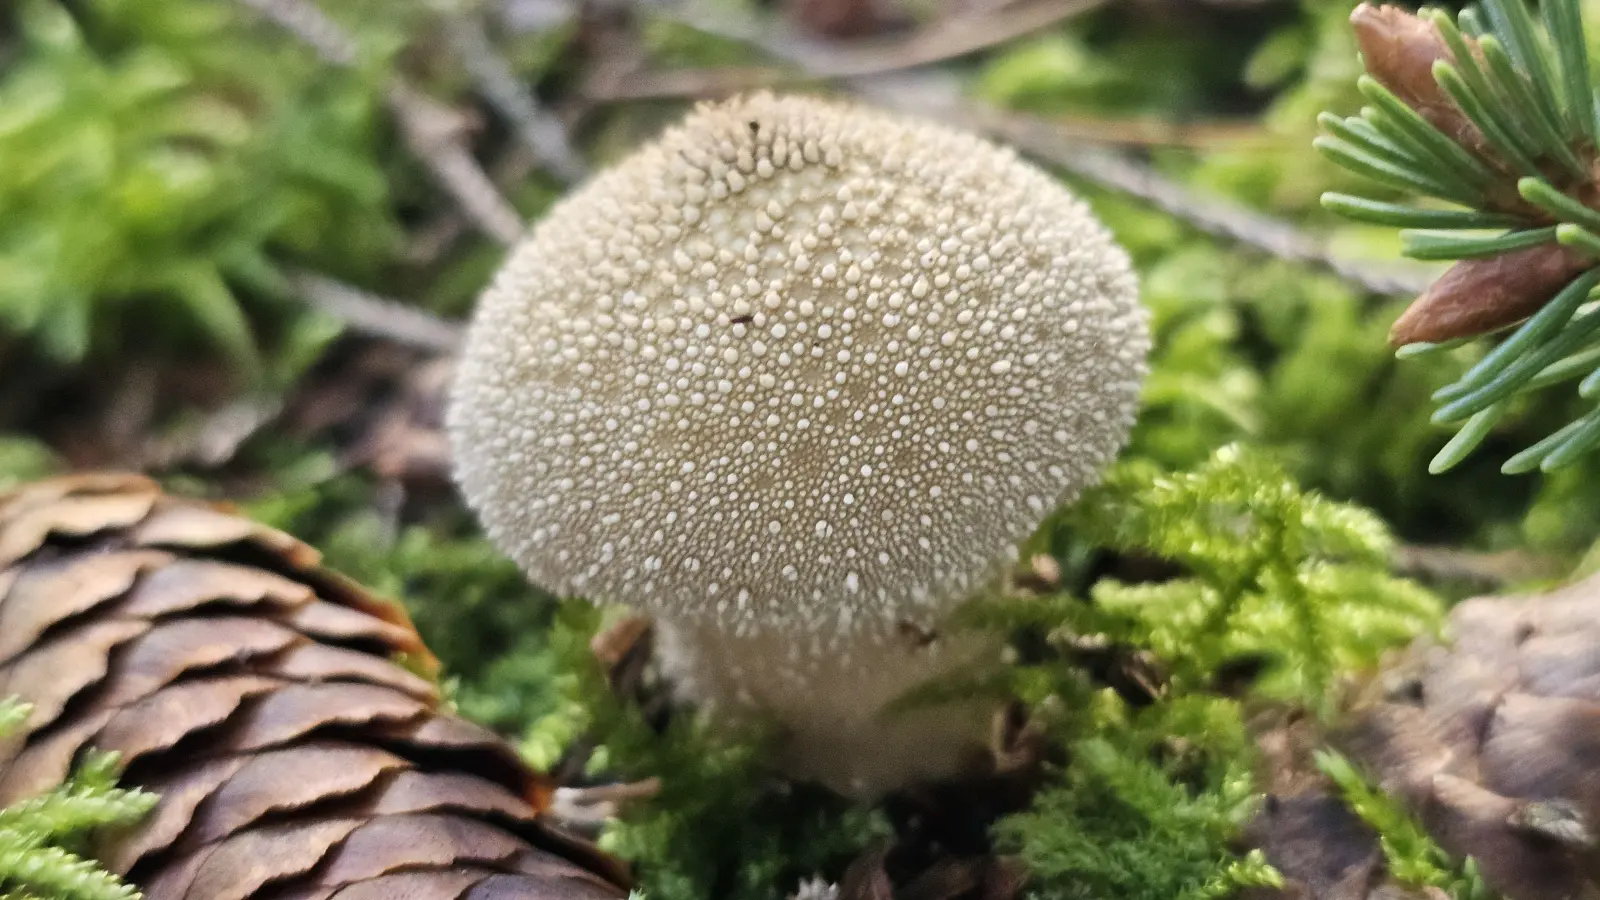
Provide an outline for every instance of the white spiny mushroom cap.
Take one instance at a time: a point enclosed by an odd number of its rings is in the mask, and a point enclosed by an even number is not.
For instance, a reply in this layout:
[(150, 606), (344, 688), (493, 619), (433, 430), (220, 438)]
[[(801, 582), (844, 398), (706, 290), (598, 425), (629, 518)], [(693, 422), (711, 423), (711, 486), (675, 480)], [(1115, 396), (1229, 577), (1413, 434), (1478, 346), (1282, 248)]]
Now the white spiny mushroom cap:
[(688, 119), (558, 203), (517, 249), (479, 305), (462, 357), (449, 418), (460, 484), (493, 538), (547, 589), (636, 606), (679, 620), (712, 618), (741, 635), (767, 629), (813, 635), (887, 634), (897, 620), (928, 625), (990, 577), (1047, 513), (1091, 483), (1124, 442), (1134, 415), (1149, 337), (1129, 261), (1081, 200), (1009, 151), (943, 127), (816, 99), (761, 94), (697, 109)]

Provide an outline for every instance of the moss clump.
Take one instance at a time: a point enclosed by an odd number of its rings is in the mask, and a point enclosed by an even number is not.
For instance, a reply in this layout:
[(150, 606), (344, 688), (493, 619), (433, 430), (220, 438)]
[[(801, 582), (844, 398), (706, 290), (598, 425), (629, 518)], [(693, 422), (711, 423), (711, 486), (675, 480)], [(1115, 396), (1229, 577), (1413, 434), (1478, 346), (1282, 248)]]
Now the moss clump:
[(1145, 461), (1122, 464), (1042, 541), (1085, 563), (1112, 553), (1160, 561), (1155, 574), (1138, 584), (1093, 577), (1084, 592), (982, 601), (965, 612), (966, 620), (1019, 634), (1033, 657), (1012, 669), (1009, 686), (1032, 706), (1035, 719), (1066, 752), (1066, 762), (1029, 810), (1007, 818), (996, 828), (1001, 845), (1020, 853), (1034, 875), (1032, 890), (1036, 898), (1223, 896), (1242, 886), (1276, 883), (1276, 875), (1259, 856), (1239, 856), (1232, 842), (1257, 801), (1253, 749), (1244, 725), (1244, 710), (1266, 700), (1330, 712), (1336, 674), (1373, 666), (1382, 651), (1438, 626), (1442, 606), (1428, 592), (1388, 574), (1389, 535), (1378, 519), (1365, 511), (1303, 490), (1261, 454), (1228, 447), (1192, 471), (1171, 473)]
[[(79, 768), (72, 781), (50, 792), (0, 810), (0, 897), (9, 900), (137, 900), (138, 892), (82, 855), (89, 837), (103, 828), (132, 825), (154, 808), (156, 796), (116, 788), (116, 758), (103, 753), (89, 757)], [(0, 699), (0, 741), (21, 727), (30, 709), (14, 699)]]
[(254, 373), (260, 355), (259, 320), (285, 321), (286, 311), (269, 303), (287, 295), (283, 262), (326, 267), (352, 275), (368, 275), (397, 251), (401, 235), (392, 214), (393, 199), (380, 152), (386, 142), (376, 79), (330, 73), (309, 52), (256, 34), (247, 14), (229, 5), (192, 0), (97, 0), (80, 4), (27, 0), (15, 11), (21, 37), (0, 86), (0, 157), (16, 162), (0, 171), (0, 268), (0, 337), (19, 336), (51, 358), (67, 362), (132, 350), (119, 335), (138, 333), (142, 351), (190, 352), (199, 345), (222, 353), (238, 372)]

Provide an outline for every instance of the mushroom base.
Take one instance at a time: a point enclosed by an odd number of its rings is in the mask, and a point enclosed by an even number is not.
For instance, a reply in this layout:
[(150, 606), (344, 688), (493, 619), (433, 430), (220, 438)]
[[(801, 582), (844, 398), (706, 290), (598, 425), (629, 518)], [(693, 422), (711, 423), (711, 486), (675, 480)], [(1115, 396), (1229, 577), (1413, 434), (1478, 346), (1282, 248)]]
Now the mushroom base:
[(998, 704), (993, 698), (976, 698), (889, 711), (885, 708), (911, 690), (941, 676), (979, 671), (999, 665), (1002, 642), (985, 635), (967, 634), (929, 639), (858, 637), (824, 647), (806, 646), (806, 639), (774, 631), (734, 637), (710, 625), (659, 622), (657, 653), (679, 700), (696, 703), (713, 716), (728, 721), (769, 720), (783, 729), (776, 763), (789, 777), (820, 783), (846, 796), (869, 798), (906, 785), (951, 777), (980, 764)]

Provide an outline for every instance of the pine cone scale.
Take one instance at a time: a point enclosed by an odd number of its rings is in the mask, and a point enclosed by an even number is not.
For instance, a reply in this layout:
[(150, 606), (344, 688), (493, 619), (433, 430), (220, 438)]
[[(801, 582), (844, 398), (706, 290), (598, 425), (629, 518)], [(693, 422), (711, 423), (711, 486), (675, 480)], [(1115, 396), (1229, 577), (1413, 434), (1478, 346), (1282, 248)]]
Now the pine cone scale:
[(1482, 746), (1482, 777), (1487, 788), (1509, 797), (1562, 797), (1593, 815), (1600, 814), (1600, 705), (1585, 700), (1516, 693), (1507, 695), (1497, 709)]
[(450, 866), (463, 863), (513, 864), (526, 845), (506, 832), (490, 825), (454, 816), (423, 813), (407, 813), (373, 819), (351, 834), (321, 874), (323, 886), (341, 885), (368, 879), (399, 869), (421, 866)]
[(308, 874), (343, 841), (357, 831), (365, 822), (358, 818), (344, 818), (283, 825), (271, 825), (235, 835), (194, 855), (198, 861), (192, 870), (192, 875), (180, 896), (189, 900), (248, 900), (262, 888), (274, 882)]
[(110, 720), (89, 740), (94, 746), (119, 753), (125, 765), (134, 766), (146, 755), (171, 749), (184, 739), (201, 731), (225, 724), (254, 697), (270, 697), (281, 684), (278, 680), (256, 675), (233, 675), (203, 678), (170, 686), (116, 710)]
[(227, 663), (236, 663), (282, 651), (296, 640), (295, 634), (261, 620), (238, 617), (224, 617), (215, 619), (190, 619), (156, 626), (121, 648), (113, 665), (112, 687), (102, 702), (111, 706), (125, 705), (171, 684), (187, 673), (215, 669)]
[(155, 494), (141, 491), (128, 495), (101, 497), (67, 497), (47, 506), (40, 503), (19, 503), (16, 507), (0, 510), (0, 527), (5, 531), (0, 536), (0, 566), (9, 566), (38, 549), (53, 534), (75, 537), (85, 537), (97, 531), (125, 527), (139, 521), (148, 515), (155, 501)]
[(341, 888), (322, 888), (313, 893), (287, 894), (275, 900), (402, 900), (456, 900), (471, 887), (493, 874), (492, 870), (478, 869), (463, 869), (438, 878), (421, 877), (415, 873), (402, 873), (387, 875), (363, 883)]
[(1593, 644), (1583, 635), (1564, 634), (1537, 637), (1524, 642), (1520, 665), (1523, 682), (1534, 692), (1548, 696), (1561, 696), (1582, 699), (1600, 700), (1600, 653), (1600, 645)]
[(0, 597), (0, 665), (10, 665), (16, 657), (36, 643), (52, 628), (123, 595), (132, 587), (142, 572), (171, 561), (170, 554), (150, 552), (130, 552), (105, 554), (22, 572)]
[(360, 726), (381, 722), (396, 723), (415, 722), (429, 714), (428, 706), (390, 689), (358, 684), (288, 684), (255, 704), (232, 731), (230, 738), (217, 746), (236, 752), (260, 750), (280, 746), (308, 736), (319, 729)]
[(521, 824), (535, 822), (537, 811), (533, 806), (508, 793), (500, 786), (475, 776), (461, 773), (430, 773), (408, 771), (396, 774), (390, 780), (371, 812), (380, 815), (415, 812), (448, 811), (477, 813)]
[(289, 680), (307, 682), (357, 682), (390, 689), (430, 705), (436, 705), (440, 698), (436, 686), (403, 669), (365, 654), (325, 644), (304, 642), (293, 646), (271, 664), (272, 673)]
[(317, 743), (244, 757), (211, 795), (211, 801), (192, 819), (186, 841), (202, 845), (219, 841), (267, 817), (303, 808), (325, 799), (352, 795), (370, 786), (384, 774), (409, 765), (401, 758), (373, 748)]
[(164, 778), (152, 778), (145, 781), (144, 787), (159, 797), (159, 802), (149, 817), (136, 830), (108, 839), (99, 849), (99, 856), (110, 871), (125, 876), (143, 859), (175, 845), (189, 827), (199, 807), (223, 785), (247, 760), (244, 756), (211, 760)]
[(247, 900), (506, 897), (522, 900), (616, 900), (628, 880), (620, 865), (579, 840), (558, 834), (540, 818), (553, 788), (495, 734), (440, 711), (437, 685), (394, 662), (403, 657), (425, 672), (436, 666), (403, 612), (318, 566), (318, 554), (301, 542), (222, 510), (168, 497), (144, 478), (95, 476), (46, 482), (0, 499), (0, 690), (36, 704), (22, 735), (0, 749), (0, 804), (53, 788), (89, 748), (119, 752), (126, 782), (160, 794), (158, 806), (138, 829), (105, 839), (97, 849), (106, 865), (143, 889), (148, 900)]
[[(11, 664), (0, 666), (0, 695), (25, 694), (31, 698), (33, 710), (19, 738), (39, 723), (54, 721), (74, 696), (105, 679), (110, 669), (110, 651), (150, 631), (150, 623), (128, 620), (109, 620), (94, 623), (44, 643), (36, 650)], [(0, 752), (0, 762), (6, 757)]]

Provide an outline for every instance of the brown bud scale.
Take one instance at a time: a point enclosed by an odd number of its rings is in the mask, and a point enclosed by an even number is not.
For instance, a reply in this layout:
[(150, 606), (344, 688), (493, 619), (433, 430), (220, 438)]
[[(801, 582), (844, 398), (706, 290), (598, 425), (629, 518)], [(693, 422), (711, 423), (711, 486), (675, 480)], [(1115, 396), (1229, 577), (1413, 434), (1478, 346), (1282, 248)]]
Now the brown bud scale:
[(1439, 85), (1433, 74), (1434, 64), (1439, 61), (1455, 62), (1453, 55), (1434, 24), (1398, 7), (1363, 3), (1351, 13), (1351, 22), (1366, 70), (1375, 79), (1442, 132), (1486, 160), (1494, 160), (1480, 131), (1461, 111)]
[(1440, 342), (1485, 334), (1525, 319), (1538, 310), (1576, 277), (1597, 264), (1592, 258), (1562, 245), (1546, 244), (1480, 259), (1458, 261), (1407, 308), (1390, 329), (1390, 342), (1394, 347), (1416, 342)]
[(318, 565), (318, 553), (293, 538), (211, 505), (170, 497), (139, 476), (87, 475), (45, 481), (0, 497), (0, 696), (18, 694), (34, 708), (20, 735), (0, 743), (0, 807), (56, 786), (90, 747), (121, 753), (125, 783), (157, 792), (161, 803), (139, 827), (102, 840), (95, 855), (155, 900), (613, 900), (627, 893), (624, 868), (591, 846), (556, 831), (541, 816), (552, 787), (496, 735), (442, 711), (430, 674), (436, 665), (402, 610)]

